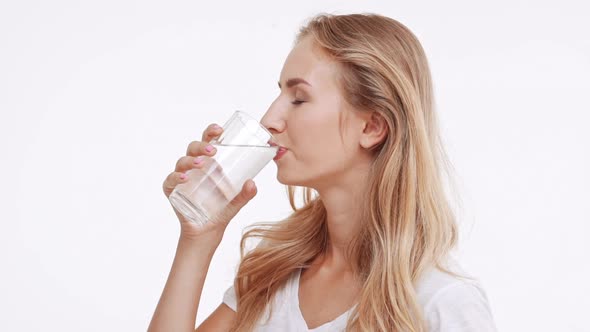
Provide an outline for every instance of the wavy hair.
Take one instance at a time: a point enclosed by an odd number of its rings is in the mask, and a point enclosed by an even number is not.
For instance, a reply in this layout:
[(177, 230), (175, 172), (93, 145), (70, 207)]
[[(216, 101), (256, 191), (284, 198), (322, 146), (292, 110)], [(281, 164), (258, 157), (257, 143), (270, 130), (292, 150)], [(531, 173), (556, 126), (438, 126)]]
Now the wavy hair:
[[(448, 272), (443, 263), (458, 240), (456, 220), (443, 180), (451, 180), (451, 166), (443, 146), (435, 113), (430, 69), (423, 48), (414, 34), (405, 26), (393, 19), (375, 14), (332, 15), (321, 14), (308, 20), (298, 33), (295, 43), (310, 35), (323, 53), (340, 66), (338, 82), (346, 101), (357, 111), (377, 111), (387, 122), (388, 136), (374, 149), (374, 158), (367, 180), (369, 185), (361, 221), (361, 229), (348, 247), (347, 257), (362, 285), (357, 305), (348, 318), (347, 331), (426, 331), (426, 325), (416, 292), (416, 282), (426, 269), (433, 266)], [(232, 331), (251, 331), (256, 323), (261, 320), (267, 306), (296, 269), (306, 267), (327, 248), (329, 238), (326, 220), (326, 210), (321, 198), (311, 187), (286, 186), (293, 213), (283, 221), (257, 223), (244, 233), (240, 245), (241, 260), (234, 283), (238, 302), (238, 309)], [(260, 238), (259, 245), (245, 254), (246, 240)], [(298, 188), (303, 188), (303, 206), (296, 207), (295, 194)]]

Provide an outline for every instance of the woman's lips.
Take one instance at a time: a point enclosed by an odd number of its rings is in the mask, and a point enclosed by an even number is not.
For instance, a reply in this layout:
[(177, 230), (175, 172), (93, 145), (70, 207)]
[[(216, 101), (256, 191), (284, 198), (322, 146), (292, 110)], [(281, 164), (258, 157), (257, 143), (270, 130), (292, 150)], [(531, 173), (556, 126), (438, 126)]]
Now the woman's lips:
[(287, 149), (283, 147), (279, 147), (279, 148), (276, 155), (273, 159), (274, 161), (278, 160), (286, 153), (288, 149)]
[(281, 158), (288, 150), (288, 149), (277, 144), (273, 142), (271, 142), (267, 143), (271, 146), (278, 146), (279, 148), (278, 147), (276, 155), (273, 159), (273, 160), (277, 160)]

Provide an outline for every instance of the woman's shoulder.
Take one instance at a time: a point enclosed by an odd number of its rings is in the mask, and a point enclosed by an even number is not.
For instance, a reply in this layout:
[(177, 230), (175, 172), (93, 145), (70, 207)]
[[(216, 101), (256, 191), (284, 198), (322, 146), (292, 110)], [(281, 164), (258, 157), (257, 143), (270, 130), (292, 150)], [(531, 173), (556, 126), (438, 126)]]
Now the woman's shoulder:
[(431, 331), (445, 331), (451, 329), (455, 331), (496, 331), (494, 321), (486, 292), (478, 279), (470, 275), (453, 259), (449, 259), (444, 268), (452, 273), (433, 267), (425, 272), (418, 281), (416, 287), (417, 296)]

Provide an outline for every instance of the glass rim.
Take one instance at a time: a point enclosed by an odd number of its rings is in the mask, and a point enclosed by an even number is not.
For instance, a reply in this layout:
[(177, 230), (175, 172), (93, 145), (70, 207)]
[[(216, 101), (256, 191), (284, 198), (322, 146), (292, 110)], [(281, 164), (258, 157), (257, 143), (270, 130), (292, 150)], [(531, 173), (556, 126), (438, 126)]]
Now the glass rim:
[(258, 124), (259, 128), (263, 129), (270, 137), (269, 142), (265, 143), (268, 144), (264, 146), (270, 145), (269, 143), (270, 141), (274, 141), (272, 142), (276, 143), (276, 139), (272, 133), (263, 125), (261, 124), (259, 120), (258, 120), (248, 113), (242, 110), (237, 109), (234, 113), (240, 114), (241, 115), (249, 119), (254, 121)]

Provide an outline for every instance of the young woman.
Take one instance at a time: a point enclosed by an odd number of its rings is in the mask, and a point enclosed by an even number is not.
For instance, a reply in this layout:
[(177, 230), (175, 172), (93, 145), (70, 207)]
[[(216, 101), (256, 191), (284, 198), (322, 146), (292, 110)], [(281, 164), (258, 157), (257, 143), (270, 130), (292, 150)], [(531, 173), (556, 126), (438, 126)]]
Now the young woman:
[[(263, 224), (245, 233), (241, 243), (242, 257), (234, 285), (225, 292), (222, 304), (198, 327), (200, 331), (496, 331), (485, 293), (476, 280), (469, 277), (448, 257), (457, 240), (457, 225), (442, 183), (449, 167), (439, 135), (429, 68), (423, 48), (409, 29), (395, 20), (378, 15), (356, 14), (352, 15), (321, 15), (313, 18), (301, 30), (281, 72), (279, 82), (280, 93), (261, 120), (282, 147), (276, 160), (278, 181), (288, 186), (293, 213), (282, 222)], [(199, 229), (180, 216), (181, 234), (171, 272), (149, 327), (149, 331), (193, 331), (201, 292), (210, 261), (230, 220), (257, 193), (253, 180), (247, 180), (239, 196), (228, 206), (225, 216)], [(198, 158), (215, 155), (206, 143), (221, 133), (220, 127), (211, 126), (204, 132), (202, 142), (192, 142), (163, 185), (167, 196), (183, 180), (182, 173), (199, 165)], [(244, 256), (244, 241), (249, 238), (261, 238), (259, 245)], [(304, 188), (304, 207), (297, 208), (294, 202), (295, 187)]]

